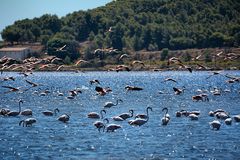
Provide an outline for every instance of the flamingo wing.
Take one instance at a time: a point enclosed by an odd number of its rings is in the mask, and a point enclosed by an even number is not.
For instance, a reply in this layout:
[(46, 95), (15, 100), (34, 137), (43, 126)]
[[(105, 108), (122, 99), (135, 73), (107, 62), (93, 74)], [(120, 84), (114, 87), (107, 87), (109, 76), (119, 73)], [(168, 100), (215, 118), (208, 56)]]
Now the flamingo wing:
[(36, 86), (37, 86), (37, 84), (32, 82), (28, 80), (24, 80), (31, 85)]
[(18, 89), (10, 86), (2, 86), (3, 88), (7, 88), (15, 90), (19, 90)]
[(179, 89), (175, 87), (173, 87), (173, 89), (175, 92), (179, 91)]

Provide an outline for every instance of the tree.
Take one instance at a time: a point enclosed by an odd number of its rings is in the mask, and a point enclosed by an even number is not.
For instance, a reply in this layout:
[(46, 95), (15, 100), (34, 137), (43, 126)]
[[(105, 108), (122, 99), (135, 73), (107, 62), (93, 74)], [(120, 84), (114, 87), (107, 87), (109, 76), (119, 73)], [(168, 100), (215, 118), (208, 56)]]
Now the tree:
[(72, 64), (71, 63), (71, 61), (70, 57), (66, 56), (64, 59), (64, 63), (68, 65)]
[[(79, 46), (77, 42), (75, 41), (69, 40), (58, 38), (51, 38), (47, 43), (47, 51), (49, 55), (53, 55), (58, 57), (64, 59), (68, 56), (71, 60), (72, 61), (80, 57), (79, 51), (78, 50)], [(65, 46), (62, 50), (57, 50), (62, 47)]]
[(149, 44), (148, 48), (146, 49), (149, 51), (157, 51), (158, 49), (158, 47), (156, 43), (152, 44)]
[(218, 32), (214, 32), (210, 37), (210, 43), (212, 47), (223, 46), (224, 42), (224, 35), (222, 33)]
[(14, 26), (9, 26), (5, 28), (2, 33), (2, 37), (4, 41), (7, 41), (12, 43), (14, 42), (18, 42), (20, 37), (20, 32), (19, 28), (18, 28)]
[(195, 41), (192, 39), (185, 37), (178, 37), (176, 38), (171, 38), (169, 42), (171, 48), (176, 49), (182, 49), (191, 48), (195, 45)]
[[(239, 11), (240, 1), (234, 0), (217, 0), (191, 1), (185, 0), (181, 1), (149, 0), (120, 0), (111, 2), (105, 6), (85, 11), (77, 11), (60, 18), (55, 15), (46, 14), (38, 18), (30, 19), (25, 19), (14, 22), (14, 24), (7, 27), (1, 33), (4, 40), (10, 42), (39, 41), (43, 44), (54, 37), (62, 39), (74, 40), (80, 42), (88, 40), (92, 41), (103, 47), (113, 47), (120, 50), (127, 47), (138, 50), (142, 49), (151, 50), (154, 48), (161, 49), (166, 48), (175, 49), (195, 48), (235, 46), (239, 46), (240, 20)], [(111, 26), (112, 31), (108, 31)]]
[(142, 46), (143, 42), (143, 41), (140, 37), (134, 36), (132, 40), (132, 48), (136, 51), (141, 50), (143, 45)]
[(161, 61), (165, 61), (168, 57), (168, 48), (164, 48), (162, 51), (160, 58)]
[(122, 50), (123, 46), (122, 38), (124, 34), (123, 24), (119, 23), (115, 26), (117, 27), (114, 27), (113, 31), (110, 36), (112, 41), (112, 47), (119, 50)]
[(44, 14), (46, 15), (41, 16), (38, 20), (40, 24), (39, 24), (41, 27), (41, 29), (46, 30), (50, 30), (54, 33), (59, 32), (62, 26), (62, 21), (59, 19), (58, 18), (56, 15)]
[(88, 35), (89, 38), (88, 39), (89, 41), (93, 41), (95, 36), (94, 32), (90, 32), (89, 37)]

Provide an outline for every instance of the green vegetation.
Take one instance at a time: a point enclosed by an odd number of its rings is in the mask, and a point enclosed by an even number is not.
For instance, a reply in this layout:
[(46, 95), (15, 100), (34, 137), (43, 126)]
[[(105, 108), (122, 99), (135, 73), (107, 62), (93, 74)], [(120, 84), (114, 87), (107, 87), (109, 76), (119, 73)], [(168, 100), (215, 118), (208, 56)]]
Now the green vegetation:
[[(47, 44), (47, 51), (49, 55), (54, 55), (58, 57), (59, 58), (64, 59), (66, 58), (70, 60), (68, 61), (72, 61), (78, 58), (79, 58), (80, 55), (78, 51), (79, 46), (77, 42), (72, 40), (66, 40), (62, 38), (53, 38), (49, 40)], [(67, 46), (62, 49), (63, 50), (57, 50), (60, 48), (64, 46), (64, 45)]]
[[(20, 20), (9, 26), (4, 29), (1, 34), (4, 41), (13, 43), (16, 42), (40, 42), (45, 45), (50, 55), (55, 55), (68, 61), (79, 58), (78, 43), (89, 42), (87, 47), (80, 50), (85, 54), (81, 56), (87, 60), (95, 58), (92, 54), (95, 49), (100, 48), (107, 48), (112, 47), (121, 51), (125, 52), (125, 50), (138, 51), (142, 50), (153, 51), (163, 50), (160, 59), (165, 60), (170, 56), (167, 50), (176, 50), (192, 48), (234, 47), (240, 47), (240, 0), (202, 0), (198, 1), (194, 0), (116, 0), (102, 7), (86, 11), (80, 11), (69, 14), (59, 19), (56, 15), (44, 15), (38, 18)], [(56, 49), (64, 45), (68, 44), (65, 52), (57, 52)], [(188, 53), (184, 55), (184, 61), (189, 61), (192, 57)], [(205, 55), (207, 62), (212, 62), (210, 53)], [(102, 67), (102, 62), (98, 64)]]
[(2, 42), (4, 41), (0, 41), (0, 47), (1, 49), (4, 43)]
[[(75, 12), (60, 19), (54, 15), (44, 15), (40, 18), (28, 19), (17, 21), (12, 25), (5, 28), (2, 33), (3, 40), (11, 42), (42, 42), (44, 45), (49, 40), (57, 35), (62, 35), (64, 39), (80, 41), (93, 40), (98, 45), (95, 47), (113, 47), (121, 50), (124, 46), (135, 50), (148, 49), (153, 50), (165, 48), (175, 49), (216, 47), (231, 46), (239, 46), (240, 38), (240, 1), (236, 0), (200, 0), (202, 1), (188, 0), (119, 0), (110, 3), (103, 7), (100, 7), (92, 10)], [(111, 26), (111, 32), (107, 32)]]

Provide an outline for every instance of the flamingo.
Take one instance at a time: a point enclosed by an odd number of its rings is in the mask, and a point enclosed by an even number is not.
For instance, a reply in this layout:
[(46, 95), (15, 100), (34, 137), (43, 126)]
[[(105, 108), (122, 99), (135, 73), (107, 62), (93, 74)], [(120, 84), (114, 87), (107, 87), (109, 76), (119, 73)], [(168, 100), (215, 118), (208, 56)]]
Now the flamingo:
[(25, 71), (23, 72), (18, 73), (21, 74), (25, 77), (30, 76), (28, 75), (32, 74), (32, 72), (28, 73)]
[(7, 113), (7, 116), (16, 116), (20, 114), (21, 112), (21, 103), (23, 103), (23, 101), (21, 100), (19, 100), (19, 111), (18, 112), (16, 111), (11, 111)]
[(108, 30), (108, 32), (113, 32), (113, 30), (111, 26)]
[(224, 119), (226, 120), (224, 121), (226, 125), (231, 125), (232, 123), (232, 118), (226, 118), (228, 119)]
[(146, 113), (148, 114), (138, 114), (134, 117), (136, 118), (147, 119), (149, 116), (149, 111), (148, 110), (154, 111), (152, 109), (152, 107), (147, 107), (146, 109)]
[(111, 118), (115, 121), (124, 121), (124, 119), (118, 116), (116, 116)]
[(187, 69), (191, 74), (192, 72), (192, 68), (181, 63), (177, 64), (179, 65), (183, 68)]
[(172, 63), (182, 63), (182, 62), (179, 58), (175, 57), (173, 57), (169, 59), (167, 64), (170, 65)]
[(236, 122), (240, 122), (240, 115), (236, 115), (233, 117)]
[(3, 81), (9, 81), (10, 80), (15, 81), (15, 78), (13, 77), (5, 77), (4, 76)]
[(45, 116), (50, 116), (57, 115), (57, 112), (59, 112), (59, 110), (60, 109), (56, 108), (52, 111), (48, 110), (46, 110), (42, 112)]
[(65, 67), (67, 66), (65, 65), (61, 65), (57, 67), (59, 68), (56, 69), (56, 71), (60, 71), (61, 70)]
[(33, 86), (31, 87), (36, 87), (40, 85), (38, 84), (30, 81), (28, 80), (24, 80), (29, 84)]
[(75, 66), (77, 66), (82, 63), (90, 63), (88, 61), (84, 60), (78, 60), (75, 64)]
[(132, 62), (132, 65), (139, 64), (143, 66), (144, 68), (145, 64), (141, 61), (138, 61), (136, 60)]
[(106, 123), (109, 123), (109, 120), (106, 118), (102, 121), (96, 121), (92, 124), (97, 128), (98, 128), (99, 133), (100, 131), (100, 129), (103, 128), (103, 131), (105, 126), (104, 121), (106, 121)]
[[(123, 113), (118, 116), (124, 120), (126, 120), (127, 118), (133, 117), (133, 113), (134, 111), (132, 109), (131, 110), (129, 110), (129, 113)], [(131, 113), (129, 114), (129, 113)]]
[[(31, 116), (32, 114), (32, 110), (30, 109), (26, 109), (22, 111), (21, 110), (20, 115), (28, 116)], [(24, 101), (20, 102), (23, 103), (23, 102)]]
[(57, 91), (57, 95), (60, 96), (64, 96), (64, 93), (63, 93), (59, 91)]
[[(109, 132), (109, 131), (113, 132), (118, 129), (121, 128), (122, 128), (122, 126), (115, 124), (109, 124), (106, 126), (106, 130), (108, 130), (105, 132)], [(98, 129), (100, 133), (100, 129), (103, 128), (103, 132), (105, 128), (105, 124), (103, 122), (99, 121), (95, 122), (94, 124)], [(103, 120), (107, 122), (105, 123), (109, 123), (109, 120), (106, 118)]]
[(58, 120), (64, 122), (65, 123), (69, 121), (70, 117), (69, 115), (65, 114), (61, 115), (59, 118), (58, 116)]
[[(106, 130), (108, 130), (105, 132), (113, 132), (118, 129), (121, 128), (122, 128), (122, 126), (117, 124), (110, 124), (106, 126)], [(108, 123), (109, 123), (109, 122), (108, 121)]]
[(141, 126), (146, 123), (148, 122), (149, 118), (148, 116), (146, 119), (136, 118), (135, 120), (131, 120), (128, 122), (130, 125), (137, 126)]
[(222, 109), (218, 109), (214, 111), (210, 111), (209, 114), (208, 112), (209, 116), (214, 117), (217, 113), (222, 112), (227, 112)]
[(119, 102), (124, 102), (120, 99), (117, 99), (116, 104), (115, 104), (112, 102), (106, 102), (104, 106), (104, 108), (111, 108), (113, 106), (117, 106)]
[(31, 116), (32, 114), (32, 110), (30, 109), (26, 109), (24, 110), (19, 114), (22, 115), (27, 116)]
[(90, 80), (90, 83), (91, 85), (95, 83), (100, 84), (99, 80), (95, 79), (94, 80)]
[(192, 96), (192, 100), (195, 101), (197, 101), (198, 103), (199, 100), (204, 101), (209, 101), (208, 95), (204, 94), (202, 94), (198, 95)]
[(182, 115), (181, 111), (177, 111), (176, 113), (176, 117), (181, 117)]
[(6, 114), (10, 112), (10, 109), (4, 108), (3, 107), (0, 111), (0, 115), (8, 115)]
[(177, 81), (175, 79), (171, 78), (167, 78), (163, 81), (166, 82), (167, 81), (171, 81), (177, 83)]
[(134, 86), (130, 86), (128, 85), (124, 88), (128, 91), (130, 90), (134, 91), (138, 91), (143, 90), (143, 88)]
[(167, 109), (166, 107), (162, 109), (162, 112), (166, 110), (166, 111), (163, 118), (161, 119), (162, 123), (162, 125), (167, 125), (170, 120), (170, 117), (168, 113), (168, 107)]
[[(88, 116), (87, 114), (88, 118), (92, 118), (99, 119), (100, 117), (100, 115), (98, 113), (94, 112), (90, 112), (89, 114), (88, 112)], [(102, 120), (103, 118), (103, 113), (107, 114), (106, 113), (106, 110), (101, 110), (100, 112)]]
[(217, 120), (215, 120), (209, 123), (213, 129), (219, 130), (221, 126), (221, 123)]
[(183, 89), (178, 89), (180, 88), (173, 87), (173, 89), (175, 93), (175, 95), (179, 95), (184, 92), (185, 88), (184, 86)]
[(195, 114), (191, 113), (191, 115), (190, 113), (188, 117), (192, 120), (198, 120), (198, 116)]
[(122, 54), (119, 58), (119, 60), (122, 60), (123, 58), (127, 58), (131, 57), (127, 54)]
[(230, 118), (229, 114), (226, 112), (219, 112), (214, 115), (219, 119), (226, 120), (224, 119)]
[(189, 114), (194, 114), (198, 116), (199, 114), (200, 116), (200, 111), (190, 111)]
[(24, 128), (24, 123), (26, 127), (31, 126), (32, 126), (32, 124), (37, 122), (38, 121), (34, 118), (28, 118), (24, 120), (21, 120), (19, 123), (19, 127), (23, 122), (23, 126)]
[(110, 87), (104, 88), (96, 86), (95, 89), (99, 95), (103, 96), (107, 94), (106, 93), (113, 91), (109, 88)]
[(211, 75), (210, 75), (205, 79), (208, 79), (213, 76), (216, 75), (221, 75), (221, 72), (223, 71), (213, 71)]
[(198, 55), (195, 57), (191, 59), (194, 61), (195, 61), (199, 60), (202, 56), (202, 54)]
[(197, 65), (199, 70), (202, 69), (206, 70), (210, 70), (211, 68), (208, 67), (200, 64), (198, 63), (195, 64)]
[(123, 65), (119, 65), (115, 67), (117, 68), (112, 70), (115, 70), (116, 72), (123, 71), (131, 71), (131, 68), (129, 66)]
[(185, 110), (180, 110), (182, 111), (177, 111), (176, 113), (176, 117), (181, 117), (182, 115), (187, 116), (189, 115), (189, 112)]
[(57, 53), (59, 51), (65, 51), (67, 50), (62, 50), (67, 46), (65, 45), (61, 47), (56, 49)]
[(181, 114), (185, 116), (186, 117), (188, 117), (190, 113), (190, 112), (185, 110), (181, 110)]
[(19, 89), (23, 87), (17, 87), (6, 86), (2, 86), (3, 88), (7, 88), (11, 90), (8, 91), (3, 93), (6, 94), (7, 93), (20, 91), (21, 90)]

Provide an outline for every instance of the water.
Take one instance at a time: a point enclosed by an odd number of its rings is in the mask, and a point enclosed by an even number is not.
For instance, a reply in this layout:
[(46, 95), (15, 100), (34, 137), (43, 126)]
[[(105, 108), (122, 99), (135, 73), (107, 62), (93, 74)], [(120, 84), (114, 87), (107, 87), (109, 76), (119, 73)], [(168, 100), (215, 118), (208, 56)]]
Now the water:
[[(63, 72), (59, 73), (53, 72), (41, 72), (25, 77), (16, 73), (3, 73), (2, 77), (11, 76), (17, 77), (15, 81), (2, 81), (0, 86), (7, 85), (17, 87), (22, 86), (21, 91), (31, 86), (25, 82), (25, 79), (41, 84), (39, 87), (32, 88), (25, 92), (1, 94), (0, 108), (9, 108), (12, 110), (18, 110), (18, 100), (23, 99), (22, 109), (33, 109), (33, 116), (38, 121), (31, 127), (22, 127), (18, 125), (19, 121), (26, 118), (25, 116), (9, 117), (0, 116), (0, 159), (115, 159), (178, 159), (182, 158), (187, 159), (238, 159), (240, 156), (239, 123), (234, 122), (231, 126), (226, 126), (222, 120), (222, 125), (219, 131), (215, 131), (210, 128), (209, 123), (215, 118), (208, 116), (208, 111), (223, 108), (232, 115), (240, 114), (240, 95), (239, 93), (240, 87), (239, 83), (229, 84), (225, 82), (227, 78), (220, 75), (215, 75), (206, 80), (211, 73), (207, 72), (174, 72), (169, 72), (91, 72), (81, 73)], [(102, 109), (105, 102), (110, 101), (115, 103), (118, 98), (123, 99), (122, 103), (107, 110), (106, 117), (110, 118), (133, 109), (135, 114), (140, 113), (145, 113), (146, 107), (150, 106), (154, 109), (150, 114), (149, 122), (140, 127), (132, 127), (126, 121), (120, 122), (115, 122), (110, 119), (110, 123), (120, 124), (123, 128), (112, 133), (100, 132), (92, 125), (95, 120), (87, 118), (87, 114), (93, 111), (98, 112)], [(216, 87), (224, 89), (230, 89), (231, 93), (224, 93), (220, 96), (214, 96), (209, 93), (210, 102), (193, 102), (190, 97), (196, 94), (195, 90), (204, 88), (209, 89)], [(182, 109), (202, 111), (198, 121), (191, 121), (188, 117), (175, 118), (175, 112)], [(89, 81), (93, 79), (98, 79), (103, 87), (111, 87), (113, 91), (105, 96), (97, 96), (95, 90), (95, 85), (90, 85)], [(168, 107), (171, 120), (167, 126), (161, 126), (162, 110), (163, 107)], [(70, 100), (66, 98), (69, 90), (76, 88), (81, 88), (82, 94), (77, 95), (75, 99)], [(41, 112), (47, 109), (53, 110), (58, 107), (61, 112), (56, 116), (50, 117), (44, 116)], [(141, 91), (134, 91), (126, 93), (124, 88), (127, 84), (145, 88)], [(70, 114), (70, 121), (66, 124), (57, 120), (57, 117), (65, 113)], [(183, 95), (175, 95), (171, 87), (177, 87), (182, 88), (184, 85), (186, 89)], [(47, 89), (51, 92), (46, 96), (39, 96), (39, 94), (33, 94), (35, 90), (41, 92)], [(228, 74), (240, 76), (240, 71), (226, 71), (221, 74)], [(163, 83), (163, 80), (168, 77), (176, 79), (179, 83), (167, 82)], [(64, 93), (63, 97), (57, 96), (57, 90)], [(8, 89), (0, 87), (0, 93), (6, 92)], [(162, 90), (165, 94), (158, 94)]]

